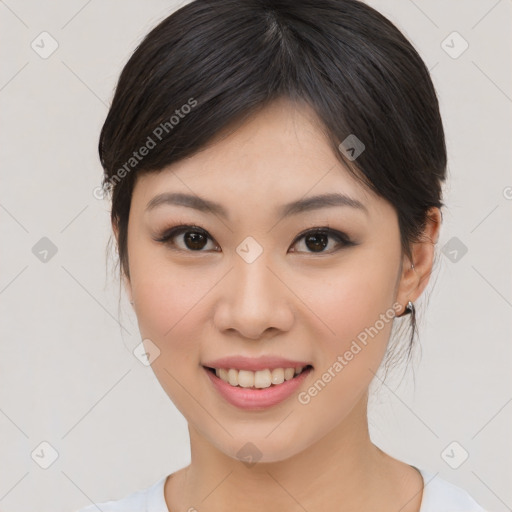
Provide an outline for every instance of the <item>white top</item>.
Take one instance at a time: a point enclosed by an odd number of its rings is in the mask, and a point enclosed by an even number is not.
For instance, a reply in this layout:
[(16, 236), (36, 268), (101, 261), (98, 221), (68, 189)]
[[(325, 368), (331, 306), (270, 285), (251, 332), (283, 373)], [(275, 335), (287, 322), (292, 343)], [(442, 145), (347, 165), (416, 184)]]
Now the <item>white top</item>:
[[(427, 471), (419, 469), (424, 481), (424, 486), (420, 512), (486, 512), (466, 491)], [(90, 505), (75, 512), (97, 512), (98, 508), (104, 512), (171, 512), (167, 507), (164, 496), (164, 486), (167, 475), (150, 487), (142, 490), (135, 491), (122, 499)]]

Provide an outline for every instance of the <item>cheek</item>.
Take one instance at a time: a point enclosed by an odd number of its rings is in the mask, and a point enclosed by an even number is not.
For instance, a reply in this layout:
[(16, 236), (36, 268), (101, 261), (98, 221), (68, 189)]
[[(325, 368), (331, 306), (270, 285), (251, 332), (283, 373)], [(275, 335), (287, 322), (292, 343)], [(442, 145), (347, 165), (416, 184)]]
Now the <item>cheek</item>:
[[(325, 339), (336, 343), (339, 349), (339, 342), (344, 342), (356, 336), (359, 332), (372, 325), (379, 319), (381, 314), (391, 315), (390, 309), (393, 303), (393, 295), (395, 284), (395, 270), (390, 263), (385, 265), (381, 262), (366, 258), (360, 253), (358, 257), (335, 270), (331, 268), (322, 276), (311, 277), (304, 274), (295, 279), (301, 297), (314, 314), (318, 320), (318, 326), (326, 335)], [(393, 262), (390, 257), (387, 262)], [(307, 316), (311, 318), (311, 311)]]
[[(199, 386), (198, 377), (201, 341), (204, 337), (204, 329), (207, 324), (204, 314), (205, 295), (216, 281), (190, 270), (186, 271), (168, 263), (159, 265), (153, 257), (151, 265), (134, 267), (132, 278), (137, 304), (136, 314), (140, 333), (143, 339), (149, 338), (158, 348), (160, 354), (151, 364), (152, 369), (160, 384), (174, 404), (186, 418), (191, 415), (190, 394), (197, 395), (194, 387)], [(204, 421), (199, 412), (195, 413)]]
[(200, 326), (198, 318), (202, 310), (202, 299), (215, 284), (214, 276), (170, 263), (170, 259), (157, 253), (154, 249), (145, 251), (139, 248), (130, 259), (130, 269), (133, 294), (136, 299), (136, 311), (139, 328), (142, 337), (151, 339), (159, 348), (163, 352), (171, 351), (175, 354), (185, 352), (185, 347), (189, 353), (194, 351), (194, 340), (201, 340), (196, 334)]
[(367, 391), (368, 387), (379, 367), (385, 354), (393, 323), (394, 311), (392, 307), (393, 280), (387, 275), (388, 269), (374, 267), (370, 270), (364, 271), (362, 261), (357, 265), (353, 265), (350, 270), (335, 274), (321, 292), (317, 290), (315, 294), (310, 295), (309, 302), (316, 315), (336, 334), (322, 328), (327, 335), (314, 337), (317, 341), (316, 353), (319, 357), (316, 378), (299, 398), (299, 402), (307, 413), (304, 421), (309, 424), (320, 422), (328, 427), (337, 424), (346, 418)]
[[(318, 283), (322, 286), (311, 287), (311, 279), (302, 280), (303, 289), (308, 289), (308, 298), (306, 302), (321, 321), (317, 322), (313, 330), (320, 330), (325, 335), (315, 336), (313, 331), (312, 336), (318, 340), (319, 372), (320, 382), (318, 387), (323, 390), (314, 401), (327, 407), (330, 402), (339, 405), (327, 415), (332, 415), (331, 419), (340, 419), (338, 415), (346, 413), (365, 391), (378, 369), (385, 354), (391, 332), (395, 312), (392, 307), (398, 258), (398, 254), (393, 254), (383, 248), (378, 251), (371, 249), (358, 251), (357, 257), (346, 259), (337, 271), (330, 270)], [(321, 377), (326, 371), (325, 378)]]
[(208, 289), (208, 283), (196, 277), (190, 276), (182, 272), (170, 272), (168, 276), (146, 274), (143, 282), (137, 283), (137, 316), (141, 333), (145, 337), (155, 338), (157, 344), (162, 344), (162, 350), (171, 345), (178, 350), (181, 343), (191, 345), (186, 338), (199, 328), (197, 316), (201, 314), (201, 299)]

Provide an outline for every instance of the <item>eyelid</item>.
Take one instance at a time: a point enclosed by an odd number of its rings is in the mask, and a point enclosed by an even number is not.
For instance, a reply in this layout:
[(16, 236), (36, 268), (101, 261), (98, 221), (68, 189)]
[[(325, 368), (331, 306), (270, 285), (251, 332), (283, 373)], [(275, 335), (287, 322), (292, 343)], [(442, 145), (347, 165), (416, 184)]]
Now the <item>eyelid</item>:
[(306, 235), (310, 233), (322, 233), (332, 235), (332, 236), (341, 238), (343, 240), (348, 239), (348, 235), (347, 235), (332, 228), (328, 226), (320, 226), (316, 227), (308, 228), (302, 231), (297, 235), (292, 244), (294, 244)]
[[(197, 225), (191, 224), (181, 224), (181, 223), (169, 228), (164, 230), (160, 236), (154, 236), (153, 239), (158, 242), (164, 243), (168, 243), (169, 239), (188, 231), (192, 231), (199, 232), (208, 238), (216, 243), (215, 239), (211, 236), (207, 230)], [(191, 252), (205, 252), (203, 251), (188, 251)]]
[(359, 244), (352, 240), (348, 234), (333, 228), (328, 225), (326, 226), (315, 226), (304, 230), (296, 236), (292, 244), (292, 247), (308, 234), (325, 234), (336, 240), (339, 246), (333, 250), (327, 251), (321, 251), (316, 253), (313, 251), (309, 252), (307, 251), (303, 252), (297, 251), (293, 251), (298, 254), (302, 254), (322, 256), (326, 256), (337, 252), (342, 249), (357, 245)]

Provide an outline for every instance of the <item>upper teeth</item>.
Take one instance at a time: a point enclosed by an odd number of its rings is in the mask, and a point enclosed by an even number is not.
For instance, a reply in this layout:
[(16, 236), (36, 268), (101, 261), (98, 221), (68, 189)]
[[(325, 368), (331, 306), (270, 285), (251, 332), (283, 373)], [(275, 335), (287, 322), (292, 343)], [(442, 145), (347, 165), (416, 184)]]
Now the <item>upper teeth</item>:
[(298, 367), (267, 369), (256, 371), (218, 368), (215, 368), (215, 372), (218, 377), (227, 382), (233, 386), (264, 388), (282, 383), (286, 380), (289, 380), (303, 371), (303, 366)]

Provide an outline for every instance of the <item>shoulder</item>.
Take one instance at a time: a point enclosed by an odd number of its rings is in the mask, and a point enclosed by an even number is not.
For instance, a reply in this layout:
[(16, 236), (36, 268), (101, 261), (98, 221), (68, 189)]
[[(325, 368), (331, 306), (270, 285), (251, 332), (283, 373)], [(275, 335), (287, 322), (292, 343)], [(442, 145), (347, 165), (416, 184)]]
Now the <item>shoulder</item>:
[(137, 511), (158, 512), (168, 512), (167, 506), (165, 505), (164, 488), (166, 477), (164, 477), (149, 487), (137, 490), (120, 499), (115, 499), (89, 505), (74, 512), (96, 512), (101, 509), (104, 512), (133, 512)]
[(423, 497), (421, 505), (420, 512), (486, 512), (471, 496), (467, 491), (439, 477), (437, 473), (435, 474), (425, 470), (419, 469), (424, 481)]

